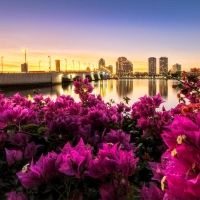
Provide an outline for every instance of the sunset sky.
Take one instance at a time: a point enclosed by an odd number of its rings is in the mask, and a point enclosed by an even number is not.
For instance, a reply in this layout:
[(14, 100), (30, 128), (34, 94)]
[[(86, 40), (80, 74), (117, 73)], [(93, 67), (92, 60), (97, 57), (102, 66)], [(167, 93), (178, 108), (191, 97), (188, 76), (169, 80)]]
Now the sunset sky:
[[(107, 65), (113, 65), (114, 69), (118, 57), (124, 56), (133, 63), (134, 72), (139, 71), (147, 71), (148, 61), (148, 57), (156, 57), (158, 66), (158, 59), (163, 56), (168, 57), (169, 63), (169, 70), (175, 62), (181, 64), (183, 70), (188, 70), (193, 67), (200, 68), (200, 0), (96, 0), (0, 0), (0, 57), (3, 57), (3, 63), (4, 71), (20, 71), (20, 67), (24, 60), (24, 53), (20, 49), (25, 48), (27, 52), (27, 58), (30, 71), (39, 70), (39, 60), (41, 70), (48, 70), (49, 62), (48, 56), (51, 56), (51, 60), (52, 70), (55, 70), (55, 59), (59, 58), (61, 62), (61, 70), (70, 69), (74, 60), (75, 67), (78, 67), (79, 60), (82, 68), (89, 65), (96, 67), (100, 58), (104, 58)], [(0, 70), (1, 72), (2, 63), (0, 64)], [(67, 58), (67, 67), (65, 60)]]

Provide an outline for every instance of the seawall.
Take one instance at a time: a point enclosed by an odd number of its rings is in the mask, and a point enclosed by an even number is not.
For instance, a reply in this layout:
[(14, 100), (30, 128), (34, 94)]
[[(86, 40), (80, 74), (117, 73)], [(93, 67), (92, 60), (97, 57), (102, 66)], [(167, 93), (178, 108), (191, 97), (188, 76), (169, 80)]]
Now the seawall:
[(0, 73), (0, 87), (12, 86), (23, 85), (21, 86), (32, 85), (40, 85), (57, 84), (62, 83), (62, 74), (58, 72), (42, 72), (34, 73), (28, 72), (30, 73)]

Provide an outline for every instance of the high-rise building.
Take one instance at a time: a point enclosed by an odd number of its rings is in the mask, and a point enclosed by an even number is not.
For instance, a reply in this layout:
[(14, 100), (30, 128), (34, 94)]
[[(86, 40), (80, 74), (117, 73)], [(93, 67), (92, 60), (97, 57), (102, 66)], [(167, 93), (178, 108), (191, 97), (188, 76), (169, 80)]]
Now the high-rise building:
[(177, 63), (173, 65), (172, 68), (172, 73), (177, 73), (175, 72), (181, 71), (181, 65)]
[(99, 61), (99, 68), (103, 66), (104, 68), (105, 66), (105, 61), (102, 57)]
[(159, 62), (159, 74), (166, 74), (168, 71), (168, 58), (166, 57), (160, 57)]
[(56, 70), (56, 72), (60, 72), (60, 60), (56, 59), (58, 60), (55, 60)]
[(27, 63), (23, 63), (22, 65), (21, 63), (21, 72), (26, 72), (27, 74), (28, 70), (28, 64)]
[(113, 67), (114, 66), (110, 65), (106, 67), (112, 74), (113, 72)]
[(148, 59), (148, 64), (149, 72), (148, 70), (149, 75), (156, 75), (156, 58), (155, 57), (151, 57), (149, 58)]
[(119, 76), (132, 75), (133, 71), (133, 65), (129, 60), (128, 61), (126, 57), (119, 57), (116, 63), (116, 74)]

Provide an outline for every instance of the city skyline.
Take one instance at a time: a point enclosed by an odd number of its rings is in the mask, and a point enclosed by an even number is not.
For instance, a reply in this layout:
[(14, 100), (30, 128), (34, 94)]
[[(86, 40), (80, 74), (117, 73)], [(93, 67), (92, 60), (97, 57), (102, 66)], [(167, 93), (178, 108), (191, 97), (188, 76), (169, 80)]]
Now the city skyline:
[(30, 71), (37, 70), (41, 70), (48, 71), (49, 65), (49, 55), (52, 60), (52, 68), (55, 68), (55, 61), (58, 57), (61, 62), (61, 70), (67, 64), (72, 66), (73, 61), (77, 67), (79, 63), (98, 67), (99, 58), (104, 58), (107, 66), (112, 64), (114, 71), (117, 58), (123, 56), (128, 58), (133, 64), (133, 71), (148, 71), (148, 58), (153, 56), (157, 58), (164, 57), (169, 57), (168, 66), (170, 70), (175, 63), (180, 63), (183, 70), (188, 70), (195, 67), (199, 69), (200, 65), (199, 51), (200, 53), (200, 44), (199, 37), (200, 33), (199, 14), (200, 4), (198, 0), (189, 1), (186, 3), (179, 0), (160, 1), (156, 0), (151, 1), (145, 0), (122, 1), (104, 0), (97, 2), (91, 0), (77, 1), (61, 1), (45, 0), (41, 1), (37, 0), (31, 2), (23, 0), (2, 0), (0, 10), (1, 24), (0, 35), (0, 57), (3, 57), (4, 71), (21, 71), (21, 66), (24, 62), (24, 53), (20, 50), (25, 47)]

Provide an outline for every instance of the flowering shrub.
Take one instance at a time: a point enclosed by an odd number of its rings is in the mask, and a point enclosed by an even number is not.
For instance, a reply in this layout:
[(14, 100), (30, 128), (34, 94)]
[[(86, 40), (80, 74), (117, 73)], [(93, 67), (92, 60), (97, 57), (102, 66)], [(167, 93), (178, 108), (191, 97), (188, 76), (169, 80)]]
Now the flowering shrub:
[(35, 96), (32, 101), (22, 97), (18, 93), (9, 99), (0, 94), (0, 190), (1, 199), (42, 200), (48, 199), (86, 200), (100, 199), (104, 200), (161, 199), (198, 199), (200, 195), (198, 191), (200, 166), (199, 155), (199, 120), (200, 116), (198, 103), (189, 105), (181, 104), (167, 112), (163, 106), (162, 111), (157, 111), (163, 101), (159, 94), (153, 97), (144, 96), (131, 106), (127, 105), (129, 98), (125, 98), (125, 103), (116, 104), (104, 102), (101, 97), (90, 94), (93, 89), (87, 79), (74, 81), (75, 92), (79, 95), (81, 102), (75, 102), (71, 96), (60, 95), (54, 102), (49, 98), (45, 98), (40, 94)]

